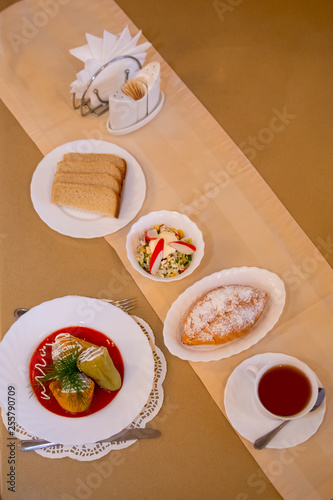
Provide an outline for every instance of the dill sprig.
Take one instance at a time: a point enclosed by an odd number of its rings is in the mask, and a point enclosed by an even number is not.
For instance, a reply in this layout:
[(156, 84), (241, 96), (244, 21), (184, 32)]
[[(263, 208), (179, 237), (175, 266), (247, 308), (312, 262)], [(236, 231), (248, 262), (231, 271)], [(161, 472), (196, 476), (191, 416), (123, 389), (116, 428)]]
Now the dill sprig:
[(68, 392), (68, 402), (74, 401), (76, 395), (81, 404), (84, 405), (87, 399), (83, 392), (87, 390), (87, 379), (77, 367), (77, 363), (79, 355), (80, 354), (78, 345), (74, 345), (70, 352), (61, 353), (60, 357), (45, 367), (45, 375), (35, 380), (34, 385), (38, 386), (54, 380), (59, 381), (59, 392), (64, 391)]

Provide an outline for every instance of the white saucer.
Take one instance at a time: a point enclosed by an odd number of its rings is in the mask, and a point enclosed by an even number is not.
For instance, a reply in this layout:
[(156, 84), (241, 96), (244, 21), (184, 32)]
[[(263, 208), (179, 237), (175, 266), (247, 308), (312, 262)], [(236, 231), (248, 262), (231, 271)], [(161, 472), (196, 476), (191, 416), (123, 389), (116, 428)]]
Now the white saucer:
[[(277, 360), (285, 360), (286, 362), (296, 358), (280, 353), (264, 353), (249, 358), (236, 367), (230, 376), (225, 389), (224, 402), (227, 416), (230, 422), (237, 432), (249, 441), (254, 442), (257, 438), (275, 428), (282, 421), (264, 416), (257, 407), (255, 399), (255, 395), (254, 378), (251, 377), (246, 370), (247, 365), (256, 365), (260, 368), (267, 363)], [(272, 448), (281, 449), (295, 446), (307, 440), (316, 432), (323, 420), (326, 408), (326, 399), (317, 410), (287, 424), (271, 441), (266, 448)]]

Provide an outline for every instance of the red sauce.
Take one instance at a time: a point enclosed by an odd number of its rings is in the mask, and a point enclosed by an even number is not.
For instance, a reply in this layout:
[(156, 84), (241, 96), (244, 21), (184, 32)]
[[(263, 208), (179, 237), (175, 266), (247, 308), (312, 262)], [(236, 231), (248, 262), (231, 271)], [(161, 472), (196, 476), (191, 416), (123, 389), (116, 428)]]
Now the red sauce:
[(267, 370), (263, 375), (258, 386), (258, 393), (260, 401), (267, 410), (278, 416), (290, 417), (299, 413), (306, 407), (310, 400), (312, 392), (310, 381), (302, 371), (292, 366), (286, 365), (279, 365)]
[[(119, 350), (112, 340), (100, 332), (86, 327), (76, 326), (71, 326), (55, 331), (43, 340), (38, 346), (34, 352), (31, 359), (29, 372), (31, 385), (38, 400), (43, 407), (55, 414), (66, 417), (77, 418), (83, 417), (97, 412), (109, 404), (115, 397), (120, 389), (116, 391), (109, 391), (102, 388), (95, 384), (94, 395), (88, 410), (78, 413), (72, 413), (63, 409), (52, 395), (48, 387), (49, 383), (45, 383), (45, 392), (40, 385), (36, 385), (36, 377), (40, 376), (41, 372), (37, 365), (41, 365), (41, 369), (52, 362), (51, 349), (51, 345), (55, 340), (56, 336), (64, 332), (69, 333), (74, 336), (99, 346), (103, 346), (107, 348), (111, 358), (123, 381), (124, 375), (124, 364)], [(44, 398), (49, 395), (49, 399)]]

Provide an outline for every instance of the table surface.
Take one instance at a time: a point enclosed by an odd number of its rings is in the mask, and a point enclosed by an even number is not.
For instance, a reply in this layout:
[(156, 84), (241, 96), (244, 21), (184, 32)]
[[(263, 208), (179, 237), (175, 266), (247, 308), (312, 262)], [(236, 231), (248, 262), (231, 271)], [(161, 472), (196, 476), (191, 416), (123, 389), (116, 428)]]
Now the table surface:
[[(203, 0), (161, 3), (145, 0), (139, 3), (126, 0), (119, 0), (118, 4), (133, 21), (245, 154), (331, 266), (333, 262), (332, 233), (331, 228), (332, 198), (329, 191), (333, 175), (329, 160), (333, 148), (331, 104), (332, 65), (331, 61), (333, 5), (327, 1), (317, 5), (296, 1), (249, 2), (245, 1), (207, 2)], [(123, 296), (135, 296), (139, 299), (135, 312), (150, 324), (168, 363), (168, 375), (165, 382), (165, 403), (155, 422), (162, 432), (161, 439), (138, 444), (114, 456), (110, 476), (103, 479), (103, 492), (109, 490), (108, 496), (98, 496), (93, 486), (92, 470), (102, 478), (102, 470), (88, 463), (78, 465), (68, 459), (56, 464), (60, 472), (64, 468), (72, 469), (76, 486), (61, 491), (65, 498), (95, 498), (187, 498), (266, 499), (279, 499), (279, 495), (242, 443), (189, 365), (169, 354), (162, 342), (162, 323), (122, 264), (116, 253), (104, 239), (82, 240), (66, 238), (55, 232), (42, 233), (44, 226), (30, 205), (29, 176), (23, 176), (20, 183), (12, 167), (20, 164), (30, 172), (43, 156), (6, 107), (1, 103), (0, 138), (2, 159), (1, 178), (1, 213), (0, 246), (2, 252), (1, 283), (1, 335), (5, 333), (13, 322), (12, 310), (19, 306), (31, 307), (43, 301), (67, 294), (94, 296), (101, 288), (108, 289), (118, 297), (117, 284)], [(18, 457), (17, 498), (58, 498), (57, 481), (48, 481), (55, 461), (47, 461), (35, 454)], [(273, 119), (275, 111), (287, 110), (284, 130), (274, 131)], [(112, 265), (120, 270), (110, 288), (110, 275), (105, 271)], [(4, 0), (1, 9), (14, 2)], [(2, 462), (7, 459), (2, 446)], [(39, 475), (40, 467), (47, 474)]]
[[(333, 262), (331, 215), (333, 211), (331, 188), (333, 184), (333, 171), (330, 167), (333, 144), (332, 114), (333, 96), (331, 89), (332, 76), (333, 6), (328, 0), (316, 5), (309, 2), (280, 0), (249, 2), (245, 0), (207, 3), (203, 0), (161, 3), (145, 0), (139, 3), (122, 0), (117, 3), (142, 31), (159, 52), (245, 154), (293, 217), (332, 266)], [(292, 116), (283, 131), (272, 134), (268, 132), (275, 109), (286, 109)], [(151, 22), (156, 17), (158, 23)]]

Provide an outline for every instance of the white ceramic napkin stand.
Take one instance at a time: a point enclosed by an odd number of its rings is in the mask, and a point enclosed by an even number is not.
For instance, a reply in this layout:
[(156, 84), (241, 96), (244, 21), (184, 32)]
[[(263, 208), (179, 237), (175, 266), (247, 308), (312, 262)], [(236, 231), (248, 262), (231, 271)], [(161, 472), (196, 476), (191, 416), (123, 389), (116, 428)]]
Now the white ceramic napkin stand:
[(132, 81), (143, 83), (146, 90), (143, 97), (137, 100), (125, 94), (121, 87), (110, 93), (109, 102), (109, 119), (107, 123), (108, 132), (114, 135), (120, 135), (128, 133), (138, 129), (145, 125), (155, 117), (163, 106), (164, 100), (164, 94), (160, 92), (160, 63), (156, 62), (152, 62), (138, 71)]
[[(140, 128), (149, 122), (158, 114), (162, 107), (164, 102), (164, 93), (160, 91), (160, 63), (154, 62), (148, 64), (142, 68), (140, 61), (133, 56), (128, 55), (124, 55), (115, 58), (109, 61), (98, 69), (98, 71), (91, 77), (78, 105), (75, 93), (73, 93), (73, 105), (74, 109), (80, 109), (82, 117), (92, 113), (95, 116), (99, 116), (109, 110), (109, 118), (107, 122), (107, 129), (111, 135), (121, 135), (129, 133)], [(102, 99), (96, 86), (93, 91), (98, 101), (97, 106), (92, 106), (91, 99), (86, 95), (100, 73), (111, 64), (123, 59), (129, 59), (136, 62), (139, 69), (131, 80), (142, 82), (147, 89), (145, 94), (141, 99), (136, 100), (123, 93), (122, 87), (128, 80), (130, 73), (130, 69), (125, 69), (124, 81), (122, 85), (110, 92), (109, 100)]]

